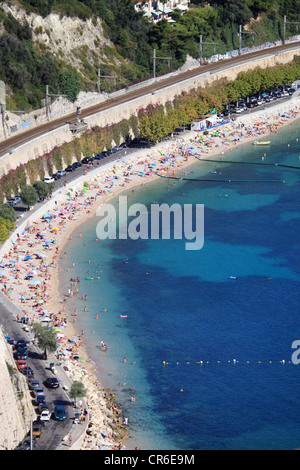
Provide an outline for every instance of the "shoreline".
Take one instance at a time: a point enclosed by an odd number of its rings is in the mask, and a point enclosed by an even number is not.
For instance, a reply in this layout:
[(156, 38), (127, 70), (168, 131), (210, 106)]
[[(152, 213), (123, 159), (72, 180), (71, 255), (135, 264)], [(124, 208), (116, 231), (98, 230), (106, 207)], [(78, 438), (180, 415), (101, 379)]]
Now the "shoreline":
[[(76, 299), (76, 295), (65, 292), (70, 288), (68, 280), (62, 285), (60, 278), (66, 272), (71, 275), (70, 271), (63, 271), (64, 250), (68, 241), (90, 217), (95, 215), (98, 207), (125, 191), (142, 186), (159, 178), (156, 172), (168, 174), (180, 171), (184, 174), (197, 159), (190, 156), (186, 159), (185, 146), (192, 144), (200, 155), (206, 159), (219, 155), (226, 162), (227, 152), (236, 147), (275, 133), (287, 125), (299, 121), (300, 100), (292, 100), (288, 103), (282, 103), (266, 110), (262, 110), (241, 116), (236, 121), (208, 130), (221, 134), (213, 139), (200, 133), (191, 131), (183, 138), (166, 141), (150, 149), (140, 150), (120, 161), (94, 171), (79, 178), (68, 185), (64, 195), (53, 195), (56, 203), (49, 212), (56, 218), (48, 219), (32, 214), (32, 221), (26, 223), (30, 228), (24, 232), (2, 259), (14, 259), (26, 273), (36, 271), (36, 278), (40, 283), (33, 289), (29, 288), (30, 280), (21, 282), (19, 275), (15, 271), (13, 280), (6, 275), (1, 277), (1, 289), (7, 283), (6, 295), (29, 317), (30, 322), (50, 318), (50, 324), (60, 329), (60, 350), (65, 350), (69, 339), (75, 336), (79, 337), (74, 316), (68, 308), (68, 300)], [(88, 434), (83, 441), (82, 449), (119, 448), (128, 436), (128, 430), (123, 424), (115, 410), (114, 400), (107, 389), (103, 389), (99, 383), (94, 363), (88, 359), (84, 339), (80, 338), (73, 347), (76, 356), (84, 357), (88, 360), (74, 360), (71, 354), (61, 354), (62, 365), (68, 368), (67, 372), (72, 380), (82, 380), (89, 391), (85, 400), (91, 416)], [(40, 249), (41, 258), (32, 259), (32, 266), (18, 257), (22, 251), (30, 257), (36, 249)], [(39, 232), (45, 239), (54, 238), (56, 243), (47, 246), (36, 236)], [(18, 292), (15, 297), (15, 289), (25, 290), (25, 301)], [(167, 155), (174, 155), (168, 163), (161, 160)], [(83, 180), (89, 182), (89, 187), (84, 193)], [(72, 197), (66, 192), (73, 187)], [(257, 119), (261, 114), (265, 115), (263, 120)], [(289, 117), (282, 117), (282, 113), (288, 113)], [(157, 166), (150, 168), (151, 162)], [(115, 179), (116, 174), (120, 175), (123, 170), (123, 174)], [(129, 178), (123, 175), (130, 172)], [(199, 136), (204, 139), (199, 142)], [(44, 301), (39, 303), (36, 299)], [(130, 438), (127, 443), (131, 445)]]

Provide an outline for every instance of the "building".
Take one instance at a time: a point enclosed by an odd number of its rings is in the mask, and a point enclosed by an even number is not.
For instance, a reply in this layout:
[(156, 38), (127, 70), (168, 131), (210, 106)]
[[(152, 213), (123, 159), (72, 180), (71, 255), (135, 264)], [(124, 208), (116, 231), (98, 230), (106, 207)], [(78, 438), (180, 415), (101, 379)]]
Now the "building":
[(217, 115), (218, 114), (210, 114), (203, 117), (205, 118), (200, 119), (196, 119), (191, 122), (191, 130), (194, 131), (201, 131), (207, 129), (209, 129), (219, 124), (219, 119)]
[(170, 15), (175, 9), (179, 9), (183, 13), (187, 11), (189, 7), (188, 7), (190, 0), (168, 0), (164, 3), (158, 0), (146, 0), (144, 1), (137, 1), (135, 4), (135, 9), (138, 11), (144, 11), (144, 16), (149, 18), (149, 20), (156, 22), (163, 18), (171, 21)]

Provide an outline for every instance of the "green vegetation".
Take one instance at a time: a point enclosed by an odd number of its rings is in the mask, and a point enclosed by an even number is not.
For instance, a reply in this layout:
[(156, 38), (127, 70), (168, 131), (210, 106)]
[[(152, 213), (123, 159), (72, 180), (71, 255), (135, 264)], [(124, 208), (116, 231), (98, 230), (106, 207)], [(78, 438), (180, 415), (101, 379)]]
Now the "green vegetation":
[(52, 327), (48, 325), (44, 326), (36, 322), (33, 326), (33, 331), (36, 339), (37, 339), (39, 347), (44, 350), (44, 359), (47, 359), (47, 352), (51, 353), (55, 351), (56, 351), (58, 345), (57, 340), (57, 335), (53, 327)]
[(14, 223), (9, 220), (2, 217), (0, 217), (0, 243), (3, 243), (9, 236), (10, 232), (14, 227)]
[[(179, 10), (175, 10), (171, 15), (175, 23), (168, 23), (165, 18), (153, 25), (139, 12), (134, 9), (134, 0), (19, 0), (28, 13), (35, 12), (45, 17), (52, 12), (58, 12), (62, 16), (78, 17), (83, 20), (101, 18), (104, 34), (111, 39), (115, 47), (103, 46), (103, 60), (100, 65), (103, 75), (118, 74), (117, 87), (122, 87), (152, 74), (153, 66), (152, 60), (154, 47), (158, 57), (171, 57), (170, 67), (167, 60), (157, 60), (157, 74), (161, 74), (177, 68), (184, 63), (188, 54), (195, 58), (199, 58), (199, 36), (203, 35), (203, 56), (210, 56), (215, 52), (222, 53), (239, 47), (238, 25), (246, 26), (242, 39), (242, 47), (282, 39), (283, 33), (283, 15), (287, 16), (287, 36), (298, 34), (296, 22), (300, 20), (300, 0), (215, 0), (210, 4), (201, 0), (192, 0), (192, 8), (182, 15)], [(31, 28), (26, 21), (21, 24), (0, 8), (0, 21), (5, 29), (0, 38), (0, 78), (7, 84), (9, 91), (8, 96), (7, 109), (19, 109), (38, 108), (45, 97), (45, 87), (48, 83), (50, 93), (63, 93), (73, 102), (81, 89), (96, 89), (96, 68), (88, 62), (86, 51), (75, 51), (83, 66), (77, 71), (62, 60), (55, 59), (41, 43), (39, 52), (33, 45)], [(103, 81), (102, 87), (107, 91), (113, 91), (114, 84), (112, 80)], [(100, 47), (99, 37), (95, 37), (95, 50)]]
[(21, 200), (24, 204), (28, 206), (28, 210), (30, 207), (30, 206), (34, 206), (36, 203), (38, 199), (38, 194), (36, 190), (33, 186), (29, 185), (27, 185), (22, 188), (20, 195)]
[(83, 383), (79, 381), (74, 381), (70, 389), (69, 396), (75, 400), (75, 407), (76, 405), (76, 398), (82, 398), (86, 396), (87, 394), (87, 389), (85, 388)]

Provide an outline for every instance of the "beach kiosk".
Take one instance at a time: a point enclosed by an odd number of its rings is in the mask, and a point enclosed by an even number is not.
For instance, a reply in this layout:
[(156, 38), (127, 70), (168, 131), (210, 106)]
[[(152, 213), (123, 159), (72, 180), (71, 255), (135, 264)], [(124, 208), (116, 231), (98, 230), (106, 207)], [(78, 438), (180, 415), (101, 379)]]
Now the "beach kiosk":
[(210, 114), (208, 115), (207, 115), (203, 118), (199, 119), (195, 119), (195, 120), (191, 122), (191, 130), (194, 131), (200, 131), (211, 128), (212, 127), (218, 124), (218, 118), (217, 114)]

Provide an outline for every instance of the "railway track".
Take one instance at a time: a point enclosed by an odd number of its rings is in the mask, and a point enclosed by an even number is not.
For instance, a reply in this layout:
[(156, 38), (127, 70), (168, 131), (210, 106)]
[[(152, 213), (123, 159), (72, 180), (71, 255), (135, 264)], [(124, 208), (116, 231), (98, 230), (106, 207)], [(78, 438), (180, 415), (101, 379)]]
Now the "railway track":
[[(137, 89), (129, 91), (119, 96), (101, 103), (82, 109), (81, 114), (82, 119), (94, 114), (140, 97), (150, 93), (154, 93), (159, 90), (184, 81), (208, 72), (212, 74), (222, 70), (225, 68), (230, 68), (237, 65), (266, 57), (270, 55), (284, 52), (288, 52), (294, 49), (300, 49), (300, 42), (294, 42), (249, 53), (229, 59), (225, 61), (221, 61), (211, 64), (203, 65), (174, 76), (159, 80), (158, 82), (143, 86)], [(10, 137), (0, 143), (0, 156), (2, 156), (10, 150), (45, 133), (49, 132), (58, 128), (70, 121), (76, 119), (76, 111), (60, 118), (53, 120), (34, 128), (25, 131), (21, 134)]]

